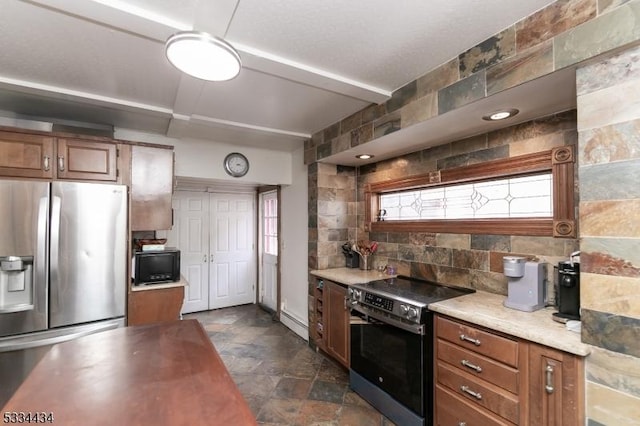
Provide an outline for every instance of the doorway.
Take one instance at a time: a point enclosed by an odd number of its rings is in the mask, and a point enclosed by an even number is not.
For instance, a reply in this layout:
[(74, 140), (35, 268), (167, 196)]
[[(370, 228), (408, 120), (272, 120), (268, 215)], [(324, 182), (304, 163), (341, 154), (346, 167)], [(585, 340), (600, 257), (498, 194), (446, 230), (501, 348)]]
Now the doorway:
[(260, 209), (259, 218), (259, 268), (258, 272), (259, 278), (259, 303), (268, 310), (278, 314), (278, 308), (279, 270), (278, 266), (279, 250), (279, 192), (276, 188), (259, 193), (259, 203)]
[(167, 245), (177, 247), (181, 252), (181, 273), (190, 285), (186, 288), (182, 314), (239, 305), (256, 302), (256, 270), (255, 193), (237, 193), (233, 194), (184, 191), (176, 191), (173, 196), (174, 220), (174, 227), (166, 233)]

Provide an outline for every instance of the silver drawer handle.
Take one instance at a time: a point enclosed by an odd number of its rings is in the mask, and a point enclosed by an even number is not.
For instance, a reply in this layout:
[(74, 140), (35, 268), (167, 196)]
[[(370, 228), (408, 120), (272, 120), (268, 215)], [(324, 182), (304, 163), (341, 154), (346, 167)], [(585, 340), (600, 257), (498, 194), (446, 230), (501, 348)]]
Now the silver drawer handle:
[(467, 423), (463, 421), (461, 422), (460, 423), (459, 421), (458, 426), (467, 426)]
[(63, 156), (59, 156), (58, 159), (58, 167), (59, 171), (65, 171), (65, 161)]
[(473, 344), (477, 346), (480, 346), (481, 343), (480, 340), (472, 338), (463, 334), (460, 335), (460, 340), (468, 342)]
[(479, 400), (483, 399), (482, 398), (482, 396), (479, 392), (475, 392), (471, 390), (468, 386), (463, 386), (465, 385), (461, 386), (461, 391)]
[(477, 372), (477, 373), (481, 373), (482, 372), (482, 368), (479, 366), (472, 363), (467, 360), (462, 359), (461, 362), (462, 365), (471, 369)]
[(49, 171), (50, 169), (50, 157), (48, 156), (44, 156), (44, 160), (43, 164), (44, 168), (44, 171)]
[(554, 381), (553, 377), (554, 373), (554, 369), (551, 365), (547, 365), (545, 370), (546, 372), (546, 383), (545, 390), (548, 394), (552, 394), (554, 391)]

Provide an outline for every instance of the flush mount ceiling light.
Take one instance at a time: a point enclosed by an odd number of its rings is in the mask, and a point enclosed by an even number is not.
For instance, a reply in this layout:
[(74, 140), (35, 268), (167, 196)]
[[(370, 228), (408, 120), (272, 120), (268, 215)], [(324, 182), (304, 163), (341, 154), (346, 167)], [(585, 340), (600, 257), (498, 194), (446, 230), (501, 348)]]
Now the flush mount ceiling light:
[(223, 81), (232, 79), (239, 74), (241, 67), (240, 55), (228, 42), (204, 32), (190, 31), (183, 31), (172, 35), (166, 42), (165, 52), (168, 59), (176, 68), (187, 74), (200, 79), (210, 81)]
[(503, 110), (497, 111), (487, 115), (483, 116), (482, 119), (488, 121), (496, 121), (501, 120), (512, 117), (519, 113), (519, 109), (505, 109)]
[(356, 158), (366, 160), (366, 159), (370, 159), (374, 157), (374, 155), (368, 154), (359, 154), (361, 155), (356, 155)]

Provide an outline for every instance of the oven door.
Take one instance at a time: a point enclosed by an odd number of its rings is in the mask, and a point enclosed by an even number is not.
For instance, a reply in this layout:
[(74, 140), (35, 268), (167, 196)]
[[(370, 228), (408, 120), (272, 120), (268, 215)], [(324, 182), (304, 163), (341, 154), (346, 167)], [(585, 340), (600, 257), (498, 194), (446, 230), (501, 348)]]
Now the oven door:
[(428, 368), (431, 356), (428, 350), (427, 340), (431, 338), (430, 333), (426, 336), (418, 332), (411, 332), (382, 321), (383, 316), (372, 317), (373, 313), (364, 314), (358, 310), (353, 309), (350, 327), (351, 355), (350, 368), (364, 378), (385, 392), (394, 399), (421, 417), (425, 417), (425, 404), (431, 392), (427, 388), (427, 382), (430, 378), (432, 369)]

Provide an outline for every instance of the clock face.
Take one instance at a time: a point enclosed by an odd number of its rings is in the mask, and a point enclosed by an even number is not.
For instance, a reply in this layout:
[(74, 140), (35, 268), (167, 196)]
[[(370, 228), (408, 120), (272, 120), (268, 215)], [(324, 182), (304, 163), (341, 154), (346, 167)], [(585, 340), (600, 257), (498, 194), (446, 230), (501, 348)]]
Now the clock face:
[(230, 175), (234, 177), (239, 177), (243, 176), (248, 172), (249, 168), (249, 163), (247, 158), (243, 154), (237, 153), (231, 153), (225, 157), (224, 163), (225, 171)]

